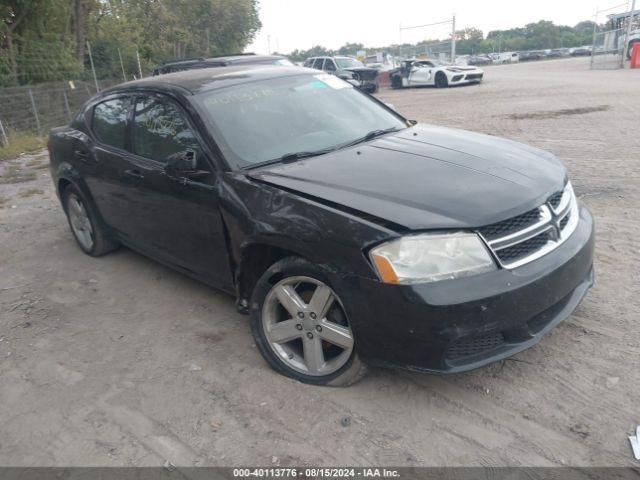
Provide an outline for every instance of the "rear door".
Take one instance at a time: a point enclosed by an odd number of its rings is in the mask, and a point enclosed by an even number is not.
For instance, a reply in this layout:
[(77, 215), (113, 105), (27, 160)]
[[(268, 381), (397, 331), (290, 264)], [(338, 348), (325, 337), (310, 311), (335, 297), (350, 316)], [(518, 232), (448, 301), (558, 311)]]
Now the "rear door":
[(93, 138), (77, 145), (74, 152), (76, 163), (88, 187), (96, 205), (103, 219), (110, 227), (119, 231), (125, 231), (129, 222), (126, 190), (131, 180), (122, 175), (127, 167), (128, 123), (131, 106), (131, 97), (126, 95), (115, 95), (106, 98), (88, 110), (86, 114), (86, 120), (90, 127)]

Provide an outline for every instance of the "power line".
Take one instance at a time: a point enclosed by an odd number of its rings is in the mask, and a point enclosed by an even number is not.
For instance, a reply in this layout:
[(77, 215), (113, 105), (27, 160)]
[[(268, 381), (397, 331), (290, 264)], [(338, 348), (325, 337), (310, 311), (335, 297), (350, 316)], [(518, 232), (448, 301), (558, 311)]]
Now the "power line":
[(420, 25), (407, 27), (400, 27), (400, 31), (405, 30), (411, 29), (422, 28), (439, 25), (452, 23), (452, 20), (447, 20), (445, 21), (437, 22), (429, 24)]

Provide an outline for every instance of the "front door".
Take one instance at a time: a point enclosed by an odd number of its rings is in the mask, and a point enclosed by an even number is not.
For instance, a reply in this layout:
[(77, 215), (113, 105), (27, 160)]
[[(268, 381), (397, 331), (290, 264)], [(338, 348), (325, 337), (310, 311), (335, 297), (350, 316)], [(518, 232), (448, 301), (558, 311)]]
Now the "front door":
[[(159, 95), (150, 94), (136, 96), (131, 126), (131, 152), (127, 159), (128, 165), (123, 173), (132, 184), (127, 194), (130, 219), (124, 234), (129, 242), (169, 263), (182, 268), (222, 286), (231, 285), (231, 275), (222, 220), (219, 208), (216, 186), (217, 176), (214, 168), (183, 109), (169, 98)], [(165, 168), (168, 157), (191, 149), (196, 154), (199, 170), (206, 170), (211, 173), (204, 178), (193, 180), (168, 175)]]

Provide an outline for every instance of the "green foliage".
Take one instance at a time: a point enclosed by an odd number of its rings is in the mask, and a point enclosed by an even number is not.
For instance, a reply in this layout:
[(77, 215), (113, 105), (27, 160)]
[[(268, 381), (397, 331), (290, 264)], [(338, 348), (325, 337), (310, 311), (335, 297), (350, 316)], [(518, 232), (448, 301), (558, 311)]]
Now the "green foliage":
[[(487, 53), (498, 51), (513, 51), (547, 49), (563, 47), (574, 47), (591, 44), (594, 22), (590, 21), (579, 22), (575, 27), (565, 26), (558, 26), (549, 21), (542, 20), (536, 23), (531, 23), (523, 27), (498, 31), (491, 31), (485, 39), (482, 30), (472, 27), (456, 31), (456, 51), (458, 55)], [(354, 56), (358, 50), (367, 50), (371, 52), (381, 51), (385, 52), (407, 54), (426, 51), (426, 47), (441, 44), (434, 50), (449, 51), (449, 38), (444, 39), (426, 39), (416, 44), (391, 45), (382, 47), (366, 48), (361, 43), (347, 43), (335, 51), (318, 45), (308, 50), (294, 50), (289, 56), (292, 61), (302, 61), (310, 57), (328, 55), (349, 55)]]
[(121, 57), (127, 79), (138, 72), (136, 49), (139, 53), (142, 70), (146, 74), (159, 62), (175, 58), (196, 57), (241, 52), (254, 37), (261, 25), (257, 10), (257, 0), (3, 0), (0, 4), (0, 86), (35, 83), (66, 79), (91, 79), (90, 62), (85, 42), (89, 41), (98, 78), (122, 78)]
[(45, 147), (45, 142), (43, 138), (31, 133), (26, 133), (8, 132), (8, 145), (3, 145), (3, 137), (0, 137), (0, 160), (5, 160), (12, 159), (23, 153), (33, 153), (39, 151)]
[(328, 49), (322, 46), (317, 45), (307, 50), (294, 50), (289, 54), (289, 58), (293, 61), (304, 61), (306, 58), (320, 56), (332, 56), (336, 54), (336, 51)]

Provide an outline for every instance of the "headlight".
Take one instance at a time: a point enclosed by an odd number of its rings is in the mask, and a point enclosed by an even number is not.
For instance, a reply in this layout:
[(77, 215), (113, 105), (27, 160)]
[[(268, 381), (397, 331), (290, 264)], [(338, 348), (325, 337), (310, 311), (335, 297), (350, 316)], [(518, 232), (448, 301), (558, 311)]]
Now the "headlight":
[(453, 234), (425, 234), (403, 237), (373, 248), (370, 252), (370, 257), (382, 281), (394, 284), (424, 283), (447, 279), (452, 279), (469, 276), (486, 272), (497, 269), (495, 263), (481, 239), (474, 233), (455, 233)]

